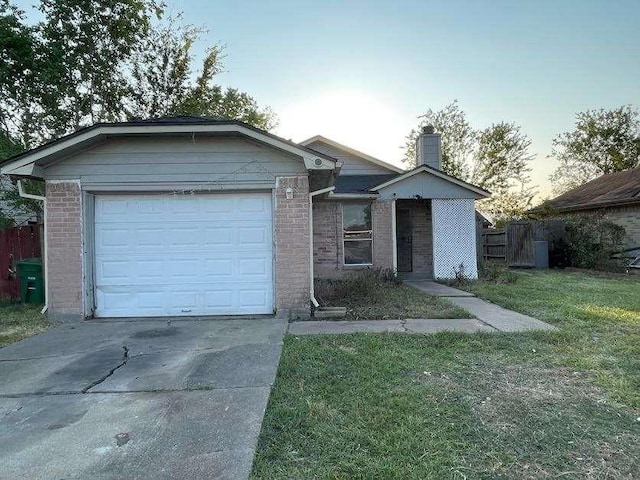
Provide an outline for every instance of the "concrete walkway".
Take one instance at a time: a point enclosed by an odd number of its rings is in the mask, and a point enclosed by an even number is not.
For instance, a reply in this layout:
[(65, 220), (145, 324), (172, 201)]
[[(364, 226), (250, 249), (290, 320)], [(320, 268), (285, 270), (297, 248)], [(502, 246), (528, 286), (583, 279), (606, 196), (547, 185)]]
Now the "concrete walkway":
[(469, 293), (431, 281), (419, 280), (405, 280), (406, 283), (430, 295), (445, 299), (471, 313), (476, 319), (418, 319), (396, 320), (342, 321), (303, 321), (289, 323), (288, 333), (295, 335), (341, 334), (348, 333), (394, 333), (425, 334), (448, 331), (471, 333), (482, 332), (516, 332), (536, 330), (555, 330), (556, 328), (535, 318), (512, 311), (480, 299)]
[(530, 316), (524, 315), (480, 299), (469, 293), (431, 281), (407, 281), (406, 283), (430, 295), (445, 299), (457, 306), (461, 307), (469, 312), (479, 320), (491, 326), (497, 330), (507, 332), (514, 332), (534, 330), (554, 330), (554, 327), (544, 322)]
[(378, 320), (356, 321), (297, 321), (289, 324), (288, 332), (293, 335), (308, 335), (354, 333), (404, 333), (423, 334), (436, 333), (442, 331), (451, 331), (473, 333), (484, 331), (488, 332), (497, 331), (490, 326), (476, 319), (410, 319), (406, 320)]

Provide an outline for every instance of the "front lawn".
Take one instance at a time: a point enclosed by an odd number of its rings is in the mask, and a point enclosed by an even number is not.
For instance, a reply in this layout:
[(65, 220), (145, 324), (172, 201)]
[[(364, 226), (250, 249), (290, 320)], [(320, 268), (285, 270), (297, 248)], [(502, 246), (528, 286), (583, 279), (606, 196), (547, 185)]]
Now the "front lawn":
[(467, 334), (445, 333), (427, 336), (408, 336), (400, 334), (365, 334), (316, 337), (286, 337), (277, 379), (265, 417), (253, 471), (253, 478), (527, 478), (589, 478), (632, 479), (640, 469), (640, 284), (638, 280), (596, 278), (576, 273), (529, 271), (472, 284), (467, 288), (482, 297), (562, 327), (560, 331), (511, 334)]
[(8, 304), (6, 305), (0, 305), (0, 348), (22, 339), (41, 332), (47, 329), (49, 324), (45, 316), (40, 313), (41, 306), (14, 304)]
[(343, 320), (374, 320), (397, 319), (435, 319), (472, 318), (468, 312), (442, 299), (428, 295), (408, 285), (376, 280), (375, 277), (357, 277), (352, 279), (342, 280), (316, 280), (315, 285), (316, 295), (322, 306), (335, 307), (346, 307), (346, 315)]

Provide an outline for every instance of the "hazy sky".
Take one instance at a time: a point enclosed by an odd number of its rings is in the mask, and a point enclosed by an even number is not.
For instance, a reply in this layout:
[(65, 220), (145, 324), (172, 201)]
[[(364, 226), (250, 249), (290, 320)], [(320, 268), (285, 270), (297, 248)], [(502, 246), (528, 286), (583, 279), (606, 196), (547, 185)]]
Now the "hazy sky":
[(279, 116), (280, 124), (275, 133), (298, 142), (319, 133), (390, 162), (400, 161), (405, 136), (417, 123), (417, 116), (430, 108), (439, 109), (456, 98), (473, 125), (480, 128), (501, 120), (517, 122), (534, 142), (532, 150), (536, 155), (533, 178), (543, 192), (548, 189), (546, 178), (555, 165), (547, 158), (553, 136), (572, 127), (575, 113), (586, 109), (633, 104), (640, 107), (640, 0), (579, 1), (557, 0), (517, 1), (271, 1), (167, 0), (171, 12), (184, 11), (185, 22), (206, 26), (209, 31), (199, 49), (213, 43), (226, 44), (225, 72), (219, 76), (219, 82), (248, 92), (263, 105), (269, 105)]

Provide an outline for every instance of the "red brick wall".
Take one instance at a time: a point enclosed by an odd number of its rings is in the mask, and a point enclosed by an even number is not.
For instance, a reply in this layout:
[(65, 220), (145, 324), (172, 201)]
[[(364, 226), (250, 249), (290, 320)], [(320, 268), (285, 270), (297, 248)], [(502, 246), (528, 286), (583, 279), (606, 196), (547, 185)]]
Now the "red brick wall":
[[(275, 266), (276, 274), (276, 309), (279, 314), (287, 314), (287, 311), (296, 312), (309, 312), (310, 306), (310, 294), (309, 207), (309, 191), (308, 178), (304, 176), (295, 177), (280, 177), (276, 180), (274, 221), (276, 260)], [(293, 199), (286, 199), (286, 188), (291, 188), (293, 192)]]
[[(346, 272), (368, 268), (364, 266), (345, 266), (343, 262), (342, 223), (342, 203), (337, 201), (329, 201), (315, 200), (313, 207), (314, 263), (314, 276), (320, 278), (334, 278), (343, 276)], [(388, 268), (393, 268), (392, 217), (392, 202), (372, 202), (373, 252), (373, 267)]]
[(81, 192), (79, 184), (75, 182), (65, 182), (57, 183), (46, 182), (47, 211), (47, 223), (45, 227), (47, 237), (48, 283), (49, 314), (53, 319), (73, 316), (79, 318), (82, 314), (82, 220)]

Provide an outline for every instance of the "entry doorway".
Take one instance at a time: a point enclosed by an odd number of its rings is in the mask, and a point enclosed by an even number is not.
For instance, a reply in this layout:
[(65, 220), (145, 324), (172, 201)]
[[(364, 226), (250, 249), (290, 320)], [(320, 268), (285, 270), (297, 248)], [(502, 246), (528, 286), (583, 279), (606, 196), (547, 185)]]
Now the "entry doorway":
[(399, 209), (396, 211), (397, 226), (396, 232), (397, 236), (397, 269), (399, 273), (408, 273), (413, 271), (413, 229), (411, 215), (411, 210), (407, 208)]

